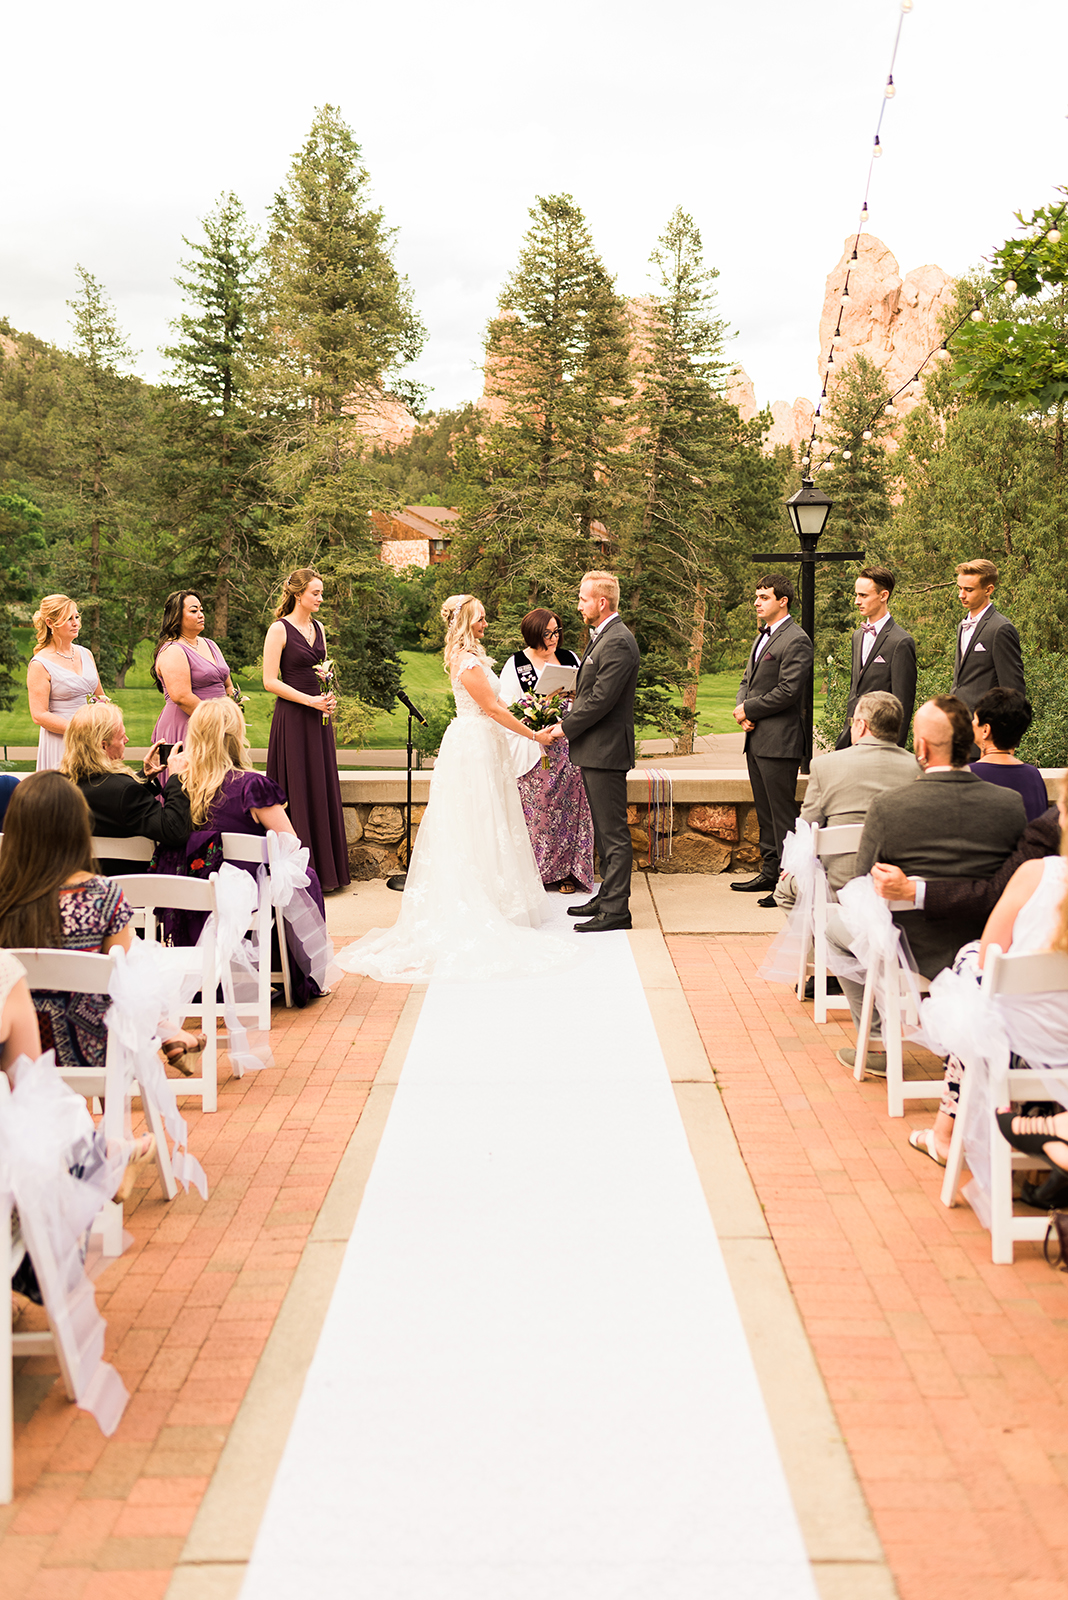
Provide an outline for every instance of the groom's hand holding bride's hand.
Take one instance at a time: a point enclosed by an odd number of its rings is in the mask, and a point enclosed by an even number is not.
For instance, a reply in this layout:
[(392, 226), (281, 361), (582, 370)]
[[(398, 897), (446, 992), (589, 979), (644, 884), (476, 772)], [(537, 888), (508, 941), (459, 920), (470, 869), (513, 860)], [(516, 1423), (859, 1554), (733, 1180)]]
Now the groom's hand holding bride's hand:
[(547, 730), (541, 730), (547, 733), (547, 737), (544, 741), (545, 744), (550, 744), (564, 737), (562, 726), (559, 723)]

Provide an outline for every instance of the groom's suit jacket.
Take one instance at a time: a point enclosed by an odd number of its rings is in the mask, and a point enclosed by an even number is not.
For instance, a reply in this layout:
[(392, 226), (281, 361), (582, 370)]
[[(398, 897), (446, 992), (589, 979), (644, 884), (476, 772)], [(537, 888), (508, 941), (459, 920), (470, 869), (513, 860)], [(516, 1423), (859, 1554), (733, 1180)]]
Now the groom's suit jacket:
[(917, 676), (915, 640), (905, 629), (891, 619), (880, 629), (866, 663), (862, 662), (863, 627), (853, 633), (850, 689), (845, 724), (836, 745), (837, 749), (848, 749), (851, 744), (851, 720), (860, 696), (876, 691), (885, 691), (894, 695), (902, 704), (904, 716), (897, 744), (903, 748), (907, 745), (914, 705)]
[(609, 621), (587, 649), (579, 668), (572, 710), (561, 721), (568, 742), (571, 762), (580, 767), (630, 771), (635, 760), (634, 699), (641, 655), (633, 635), (617, 614)]

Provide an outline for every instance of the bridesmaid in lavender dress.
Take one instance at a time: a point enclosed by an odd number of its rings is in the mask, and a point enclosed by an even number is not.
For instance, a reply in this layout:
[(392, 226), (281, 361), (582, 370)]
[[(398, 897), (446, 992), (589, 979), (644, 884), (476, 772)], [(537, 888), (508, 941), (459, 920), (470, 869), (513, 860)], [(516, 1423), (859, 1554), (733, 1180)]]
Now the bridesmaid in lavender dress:
[(336, 707), (336, 696), (322, 685), (313, 668), (327, 658), (324, 630), (315, 618), (323, 599), (323, 581), (314, 568), (304, 567), (288, 575), (264, 644), (263, 681), (265, 689), (277, 697), (269, 737), (267, 773), (285, 792), (294, 829), (309, 851), (324, 892), (349, 884), (348, 854), (333, 726), (329, 719)]
[(77, 709), (85, 706), (90, 698), (106, 700), (100, 684), (98, 671), (91, 652), (75, 643), (82, 624), (76, 603), (64, 595), (45, 596), (33, 619), (38, 640), (26, 675), (31, 718), (40, 727), (37, 770), (55, 770), (62, 760), (66, 725)]
[(190, 716), (201, 701), (236, 695), (228, 665), (215, 642), (202, 637), (205, 621), (203, 608), (196, 593), (177, 590), (167, 597), (152, 671), (157, 686), (166, 697), (165, 704), (153, 732), (153, 741), (175, 744), (183, 741)]

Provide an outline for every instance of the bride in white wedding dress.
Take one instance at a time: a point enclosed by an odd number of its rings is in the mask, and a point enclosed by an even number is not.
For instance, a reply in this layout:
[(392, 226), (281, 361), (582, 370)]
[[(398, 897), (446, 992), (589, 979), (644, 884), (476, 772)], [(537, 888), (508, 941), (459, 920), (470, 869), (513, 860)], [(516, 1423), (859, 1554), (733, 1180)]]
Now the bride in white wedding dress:
[(398, 920), (391, 930), (376, 929), (336, 954), (339, 967), (385, 982), (417, 983), (434, 977), (468, 980), (527, 976), (574, 963), (577, 948), (570, 939), (533, 933), (545, 916), (546, 894), (536, 863), (518, 792), (516, 774), (505, 731), (548, 745), (558, 735), (554, 729), (532, 734), (498, 700), (499, 683), (481, 643), (486, 621), (484, 607), (471, 595), (450, 596), (440, 611), (447, 627), (444, 657), (458, 711), (445, 733), (432, 776), (429, 802), (412, 851)]

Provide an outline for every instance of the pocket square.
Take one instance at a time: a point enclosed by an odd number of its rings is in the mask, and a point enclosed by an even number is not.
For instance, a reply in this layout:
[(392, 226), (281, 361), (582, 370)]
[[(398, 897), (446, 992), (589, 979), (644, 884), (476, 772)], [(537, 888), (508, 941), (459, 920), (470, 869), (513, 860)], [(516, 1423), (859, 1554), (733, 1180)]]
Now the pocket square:
[(975, 652), (985, 652), (985, 646), (981, 642), (977, 642), (974, 647)]
[(880, 655), (875, 657), (875, 662), (885, 664), (885, 659)]

